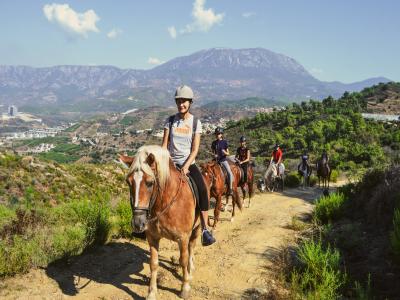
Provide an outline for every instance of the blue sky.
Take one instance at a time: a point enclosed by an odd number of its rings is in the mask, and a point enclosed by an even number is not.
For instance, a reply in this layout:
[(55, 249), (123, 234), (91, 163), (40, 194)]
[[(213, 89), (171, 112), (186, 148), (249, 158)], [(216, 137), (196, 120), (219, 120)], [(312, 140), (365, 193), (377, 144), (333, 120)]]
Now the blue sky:
[(149, 69), (159, 63), (204, 49), (216, 47), (241, 48), (262, 47), (294, 58), (319, 80), (352, 82), (378, 76), (384, 76), (400, 82), (400, 1), (394, 0), (371, 1), (363, 0), (275, 0), (179, 0), (73, 1), (54, 2), (50, 1), (0, 0), (0, 64), (12, 65), (49, 66), (65, 64), (84, 65), (112, 65), (123, 68)]

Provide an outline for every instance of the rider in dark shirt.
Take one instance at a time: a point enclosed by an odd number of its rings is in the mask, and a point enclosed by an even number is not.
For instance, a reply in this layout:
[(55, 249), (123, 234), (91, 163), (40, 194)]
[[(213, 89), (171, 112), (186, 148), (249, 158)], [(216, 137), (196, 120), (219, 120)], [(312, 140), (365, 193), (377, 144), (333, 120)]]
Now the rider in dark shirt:
[(211, 147), (217, 161), (227, 172), (229, 183), (228, 195), (232, 195), (233, 190), (233, 174), (231, 170), (228, 162), (226, 158), (229, 153), (228, 145), (227, 141), (223, 139), (223, 129), (219, 127), (218, 126), (215, 130), (216, 140), (213, 141)]
[(241, 146), (237, 148), (236, 155), (235, 157), (238, 162), (243, 170), (244, 174), (243, 182), (247, 182), (247, 175), (248, 167), (250, 159), (250, 150), (247, 148), (246, 143), (246, 139), (243, 135), (240, 139), (240, 144)]

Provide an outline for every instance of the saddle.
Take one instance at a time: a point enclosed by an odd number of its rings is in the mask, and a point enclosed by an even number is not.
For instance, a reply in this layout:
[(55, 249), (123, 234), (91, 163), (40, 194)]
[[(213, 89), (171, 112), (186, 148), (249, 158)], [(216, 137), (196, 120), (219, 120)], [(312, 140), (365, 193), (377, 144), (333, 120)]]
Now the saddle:
[(187, 181), (194, 197), (196, 202), (196, 210), (199, 210), (200, 208), (199, 202), (200, 200), (200, 196), (198, 190), (197, 184), (195, 182), (192, 177), (188, 176), (187, 177)]
[[(183, 176), (185, 177), (188, 184), (191, 190), (196, 202), (196, 210), (199, 210), (200, 208), (199, 204), (200, 198), (200, 194), (199, 194), (197, 185), (192, 177), (190, 175), (188, 176)], [(176, 167), (179, 171), (181, 169), (180, 166), (177, 165)]]

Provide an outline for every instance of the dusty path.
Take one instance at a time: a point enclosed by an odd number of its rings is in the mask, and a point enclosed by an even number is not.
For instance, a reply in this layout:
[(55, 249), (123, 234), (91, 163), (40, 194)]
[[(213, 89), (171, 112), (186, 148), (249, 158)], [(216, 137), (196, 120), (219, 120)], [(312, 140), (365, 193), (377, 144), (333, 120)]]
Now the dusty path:
[[(252, 200), (252, 206), (238, 213), (233, 223), (229, 222), (230, 212), (221, 213), (222, 220), (215, 232), (217, 243), (209, 247), (197, 247), (195, 253), (195, 268), (191, 299), (239, 299), (255, 290), (267, 290), (273, 283), (273, 275), (267, 266), (272, 265), (271, 258), (281, 246), (294, 239), (296, 233), (286, 227), (292, 222), (292, 216), (310, 213), (312, 209), (311, 203), (321, 191), (311, 188), (307, 190), (289, 190), (282, 194), (277, 193), (258, 194)], [(129, 241), (118, 240), (91, 253), (72, 259), (67, 263), (53, 265), (43, 270), (34, 270), (23, 276), (5, 280), (0, 286), (0, 299), (66, 299), (70, 298), (83, 299), (144, 299), (147, 293), (149, 271), (147, 242), (140, 240)], [(176, 245), (163, 239), (160, 248), (159, 295), (158, 299), (178, 299), (181, 270), (176, 263), (179, 256)]]

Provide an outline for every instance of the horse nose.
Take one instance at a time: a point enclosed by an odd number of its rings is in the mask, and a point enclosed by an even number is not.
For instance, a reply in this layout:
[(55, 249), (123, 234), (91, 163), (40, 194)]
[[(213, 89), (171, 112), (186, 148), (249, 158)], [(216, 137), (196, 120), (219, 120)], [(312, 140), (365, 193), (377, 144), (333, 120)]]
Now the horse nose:
[(146, 214), (135, 214), (134, 212), (132, 220), (132, 227), (135, 233), (141, 233), (145, 231), (146, 229)]

